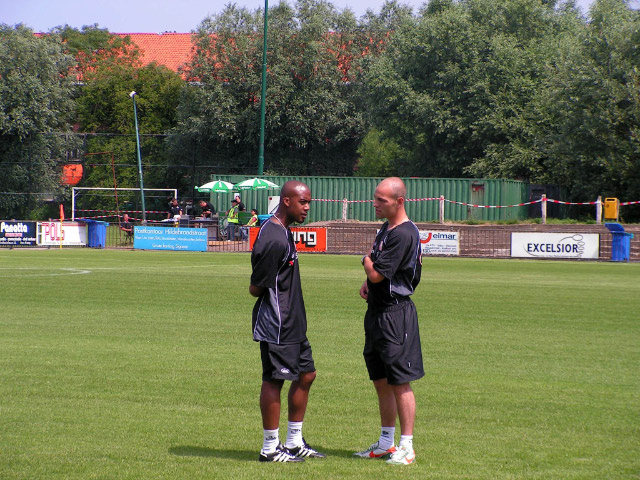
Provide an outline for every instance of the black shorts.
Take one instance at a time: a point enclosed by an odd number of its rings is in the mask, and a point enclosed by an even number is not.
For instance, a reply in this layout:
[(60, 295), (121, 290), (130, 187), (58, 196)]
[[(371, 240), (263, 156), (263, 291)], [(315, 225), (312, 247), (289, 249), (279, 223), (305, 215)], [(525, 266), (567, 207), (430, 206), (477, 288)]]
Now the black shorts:
[(265, 342), (260, 342), (260, 346), (263, 374), (262, 372), (262, 381), (281, 380), (287, 380), (294, 381), (299, 379), (299, 373), (314, 372), (315, 368), (310, 343), (306, 340), (298, 344), (287, 344), (281, 345)]
[(386, 378), (389, 384), (398, 385), (413, 381), (423, 377), (424, 373), (416, 307), (410, 299), (399, 304), (382, 309), (368, 309), (365, 315), (364, 323), (365, 331), (365, 345), (363, 353), (369, 376), (372, 381)]

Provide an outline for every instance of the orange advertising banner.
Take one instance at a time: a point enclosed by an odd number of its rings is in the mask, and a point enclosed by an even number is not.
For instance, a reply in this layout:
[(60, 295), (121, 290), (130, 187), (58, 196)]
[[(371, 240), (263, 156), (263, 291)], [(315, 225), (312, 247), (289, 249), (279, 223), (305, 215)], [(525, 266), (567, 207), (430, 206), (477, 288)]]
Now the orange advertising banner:
[[(327, 228), (305, 227), (291, 227), (290, 229), (293, 235), (296, 246), (297, 252), (327, 252)], [(252, 250), (260, 228), (249, 228), (249, 235), (250, 247)]]

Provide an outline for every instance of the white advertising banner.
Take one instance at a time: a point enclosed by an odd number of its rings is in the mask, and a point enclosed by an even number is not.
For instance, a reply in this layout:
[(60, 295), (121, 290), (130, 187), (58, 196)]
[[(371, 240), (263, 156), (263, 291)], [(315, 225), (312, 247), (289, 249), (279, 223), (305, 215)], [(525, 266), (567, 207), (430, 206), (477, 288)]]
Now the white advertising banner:
[(595, 259), (599, 259), (599, 234), (559, 233), (515, 232), (511, 234), (511, 256), (523, 258), (562, 258)]
[(424, 255), (459, 255), (459, 232), (429, 231), (419, 230), (422, 253)]
[(61, 244), (64, 246), (83, 246), (87, 244), (87, 224), (76, 222), (64, 222), (61, 227), (61, 222), (38, 222), (37, 231), (37, 244), (45, 246), (58, 246)]

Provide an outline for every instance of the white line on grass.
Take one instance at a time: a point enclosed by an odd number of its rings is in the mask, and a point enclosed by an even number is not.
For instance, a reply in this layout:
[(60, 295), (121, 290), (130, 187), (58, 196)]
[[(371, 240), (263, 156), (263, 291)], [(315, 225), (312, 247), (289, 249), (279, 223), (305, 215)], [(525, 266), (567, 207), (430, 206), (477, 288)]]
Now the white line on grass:
[[(59, 268), (65, 272), (60, 273), (45, 273), (41, 272), (42, 269), (35, 267), (0, 267), (0, 270), (9, 271), (32, 271), (35, 273), (16, 273), (16, 276), (24, 277), (51, 276), (63, 276), (74, 275), (89, 274), (93, 272), (91, 270), (87, 270), (72, 268)], [(7, 274), (3, 273), (3, 276), (7, 277)]]

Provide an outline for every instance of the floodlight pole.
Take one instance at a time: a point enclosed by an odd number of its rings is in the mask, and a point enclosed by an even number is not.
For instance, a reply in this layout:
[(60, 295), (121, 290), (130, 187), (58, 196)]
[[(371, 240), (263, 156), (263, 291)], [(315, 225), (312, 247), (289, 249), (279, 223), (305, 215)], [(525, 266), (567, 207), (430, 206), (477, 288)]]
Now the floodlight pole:
[(264, 161), (265, 112), (266, 106), (266, 89), (267, 67), (267, 43), (268, 21), (268, 0), (265, 0), (264, 15), (264, 25), (263, 46), (262, 69), (261, 97), (260, 112), (260, 139), (259, 148), (258, 171), (258, 176), (263, 175)]
[(133, 101), (134, 113), (135, 127), (136, 133), (137, 155), (139, 176), (141, 197), (142, 203), (142, 214), (143, 218), (142, 223), (146, 225), (146, 212), (144, 190), (143, 177), (141, 157), (138, 125), (137, 116), (137, 110), (135, 97), (137, 93), (133, 91), (129, 94)]

